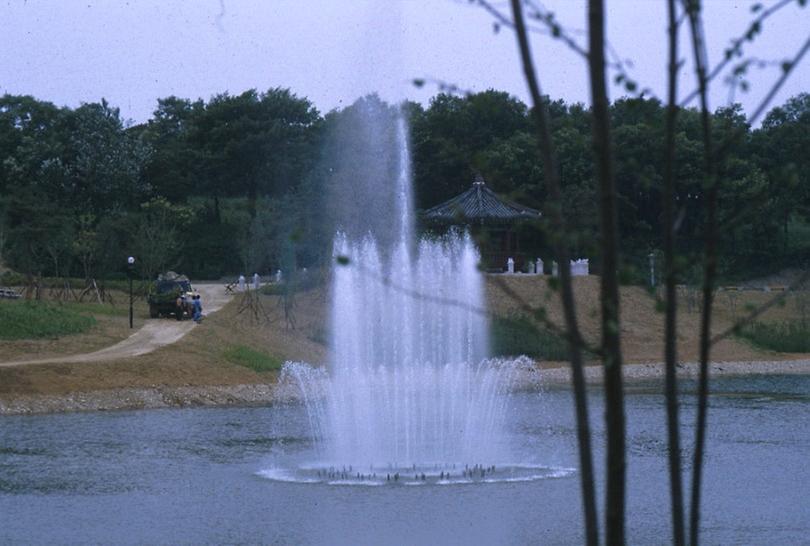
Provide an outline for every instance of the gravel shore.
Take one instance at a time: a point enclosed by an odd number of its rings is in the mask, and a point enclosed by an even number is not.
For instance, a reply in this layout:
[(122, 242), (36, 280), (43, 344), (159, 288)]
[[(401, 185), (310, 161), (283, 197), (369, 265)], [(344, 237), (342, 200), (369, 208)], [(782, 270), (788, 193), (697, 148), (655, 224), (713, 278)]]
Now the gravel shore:
[[(295, 393), (281, 385), (264, 383), (225, 386), (181, 387), (123, 388), (71, 393), (64, 395), (24, 395), (0, 397), (0, 415), (14, 415), (68, 412), (197, 407), (208, 406), (217, 407), (266, 405), (276, 402), (288, 402), (296, 399)], [(810, 359), (783, 361), (717, 362), (710, 364), (710, 376), (781, 375), (801, 375), (810, 374)], [(515, 386), (517, 390), (531, 389), (544, 385), (565, 387), (570, 386), (570, 370), (567, 366), (547, 369), (523, 369)], [(625, 364), (624, 376), (626, 383), (663, 378), (664, 368), (662, 363)], [(682, 378), (696, 378), (700, 368), (697, 363), (684, 363), (678, 365), (678, 375)], [(602, 367), (590, 366), (585, 369), (586, 382), (599, 385), (602, 381)]]
[(243, 406), (268, 404), (276, 399), (274, 386), (267, 384), (254, 384), (250, 385), (186, 387), (124, 388), (71, 393), (64, 395), (24, 395), (7, 398), (0, 398), (0, 415), (30, 414), (87, 411), (98, 411), (216, 406)]
[[(799, 360), (771, 361), (744, 361), (712, 362), (709, 367), (710, 377), (725, 376), (768, 375), (801, 375), (810, 374), (810, 358)], [(664, 364), (660, 362), (649, 363), (628, 364), (623, 367), (623, 377), (627, 382), (664, 378)], [(566, 366), (541, 370), (541, 382), (549, 384), (562, 385), (568, 385), (571, 381), (570, 368)], [(699, 373), (699, 362), (678, 363), (678, 378), (697, 378)], [(603, 370), (601, 366), (589, 366), (585, 368), (585, 380), (590, 384), (600, 384), (603, 379)]]

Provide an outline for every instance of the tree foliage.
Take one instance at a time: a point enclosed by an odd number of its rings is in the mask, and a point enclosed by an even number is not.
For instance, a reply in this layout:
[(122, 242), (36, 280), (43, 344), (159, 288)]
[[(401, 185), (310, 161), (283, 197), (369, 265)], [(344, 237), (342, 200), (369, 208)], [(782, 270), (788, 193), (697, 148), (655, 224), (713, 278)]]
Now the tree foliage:
[[(158, 100), (153, 116), (145, 123), (133, 126), (122, 120), (119, 110), (105, 101), (65, 109), (29, 96), (0, 96), (0, 216), (4, 262), (25, 273), (98, 277), (125, 272), (122, 256), (149, 251), (143, 240), (155, 240), (144, 222), (154, 221), (151, 202), (188, 211), (186, 221), (171, 225), (174, 242), (162, 250), (170, 255), (141, 270), (151, 275), (153, 268), (173, 264), (194, 276), (215, 277), (254, 269), (265, 273), (279, 268), (291, 239), (299, 266), (315, 266), (327, 257), (336, 212), (351, 195), (335, 196), (336, 178), (358, 178), (352, 172), (374, 160), (380, 165), (376, 183), (393, 183), (397, 161), (358, 157), (352, 150), (384, 149), (394, 134), (354, 131), (351, 119), (372, 110), (389, 119), (399, 111), (373, 96), (322, 116), (308, 100), (279, 87), (266, 91), (216, 95), (207, 101), (168, 97)], [(719, 171), (719, 217), (722, 229), (720, 274), (730, 278), (762, 273), (795, 259), (810, 260), (810, 246), (802, 237), (810, 220), (810, 161), (803, 148), (810, 139), (810, 95), (804, 93), (771, 110), (759, 128), (747, 127), (738, 106), (715, 111), (712, 126), (718, 142), (742, 127), (744, 135), (731, 146)], [(440, 93), (426, 106), (408, 102), (401, 107), (409, 120), (416, 207), (430, 207), (465, 190), (479, 171), (497, 193), (542, 211), (549, 196), (527, 106), (507, 93), (491, 90), (464, 96)], [(662, 168), (657, 146), (663, 137), (664, 106), (657, 100), (637, 97), (617, 99), (608, 110), (613, 131), (623, 268), (640, 281), (649, 252), (657, 249), (661, 238)], [(590, 143), (591, 111), (586, 106), (545, 99), (558, 158), (566, 228), (563, 234), (574, 254), (589, 257), (598, 268), (596, 186)], [(700, 115), (696, 110), (683, 109), (675, 128), (680, 246), (697, 252), (701, 248), (704, 198)], [(526, 250), (544, 253), (548, 238), (534, 234)], [(761, 204), (756, 211), (742, 205), (754, 199)]]

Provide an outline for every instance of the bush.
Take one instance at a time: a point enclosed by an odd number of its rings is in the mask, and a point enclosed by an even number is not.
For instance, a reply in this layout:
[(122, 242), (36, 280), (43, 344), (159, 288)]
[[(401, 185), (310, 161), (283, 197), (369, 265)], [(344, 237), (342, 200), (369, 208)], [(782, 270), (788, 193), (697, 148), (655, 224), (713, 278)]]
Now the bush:
[(810, 321), (784, 321), (773, 323), (764, 323), (756, 322), (742, 329), (738, 335), (758, 347), (779, 352), (794, 352), (799, 353), (810, 352)]
[(64, 306), (43, 302), (21, 301), (0, 301), (0, 339), (10, 340), (43, 338), (82, 333), (96, 324), (96, 320), (91, 316), (87, 316), (69, 306)]
[(281, 369), (283, 365), (282, 360), (266, 353), (241, 345), (235, 345), (229, 347), (224, 351), (223, 356), (227, 361), (237, 365), (245, 366), (259, 373), (271, 371), (277, 371)]
[(491, 330), (492, 348), (494, 356), (510, 356), (525, 355), (533, 358), (547, 360), (568, 360), (568, 350), (566, 341), (554, 333), (534, 322), (525, 315), (517, 315), (509, 317), (496, 317), (491, 322)]

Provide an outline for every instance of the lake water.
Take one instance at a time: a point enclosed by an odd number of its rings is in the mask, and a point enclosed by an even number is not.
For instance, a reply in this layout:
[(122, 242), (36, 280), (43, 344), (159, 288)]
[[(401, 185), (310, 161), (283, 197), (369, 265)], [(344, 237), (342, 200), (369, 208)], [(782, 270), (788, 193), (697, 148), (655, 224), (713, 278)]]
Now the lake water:
[[(582, 544), (581, 509), (572, 398), (567, 390), (515, 394), (510, 425), (517, 462), (540, 470), (531, 481), (509, 481), (505, 473), (492, 483), (405, 485), (405, 481), (377, 486), (286, 482), (266, 478), (275, 471), (302, 465), (313, 458), (305, 411), (297, 405), (254, 408), (168, 410), (0, 417), (0, 544)], [(702, 533), (704, 544), (810, 544), (810, 377), (763, 377), (715, 380), (710, 412)], [(627, 399), (628, 443), (628, 535), (630, 544), (664, 544), (670, 542), (665, 412), (658, 384), (634, 386)], [(597, 469), (601, 477), (603, 465), (602, 396), (595, 390), (591, 395)], [(694, 416), (693, 384), (685, 384), (683, 422), (691, 426)], [(685, 451), (691, 451), (692, 430), (684, 426)]]

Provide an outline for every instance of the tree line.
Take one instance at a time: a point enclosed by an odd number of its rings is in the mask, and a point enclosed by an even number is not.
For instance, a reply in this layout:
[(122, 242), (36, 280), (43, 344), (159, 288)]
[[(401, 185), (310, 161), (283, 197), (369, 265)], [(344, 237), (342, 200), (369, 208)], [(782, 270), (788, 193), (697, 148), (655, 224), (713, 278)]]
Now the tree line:
[[(139, 275), (147, 279), (166, 269), (177, 269), (199, 278), (323, 265), (330, 255), (329, 245), (334, 228), (329, 215), (329, 170), (325, 156), (336, 135), (350, 141), (345, 122), (361, 108), (391, 108), (373, 95), (348, 107), (321, 114), (309, 100), (280, 87), (263, 92), (252, 90), (237, 95), (219, 94), (206, 101), (171, 97), (160, 99), (150, 120), (140, 124), (126, 123), (118, 109), (104, 100), (69, 109), (29, 96), (0, 96), (0, 261), (28, 276), (103, 278), (124, 274), (127, 255), (136, 256)], [(759, 127), (749, 127), (739, 104), (711, 113), (714, 138), (721, 142), (738, 133), (718, 174), (719, 262), (720, 276), (733, 279), (807, 262), (810, 203), (810, 157), (803, 148), (810, 139), (810, 95), (803, 93), (772, 109)], [(427, 106), (407, 102), (401, 107), (410, 124), (416, 207), (430, 207), (465, 190), (479, 171), (498, 194), (545, 212), (549, 189), (529, 107), (505, 92), (491, 90), (465, 95), (438, 93)], [(640, 280), (649, 254), (660, 249), (664, 168), (660, 150), (664, 137), (666, 109), (658, 99), (620, 98), (609, 105), (616, 181), (619, 236), (622, 242), (622, 272), (631, 280)], [(566, 244), (574, 255), (590, 257), (598, 268), (598, 192), (591, 143), (593, 109), (543, 97), (557, 154)], [(703, 130), (699, 110), (683, 108), (674, 127), (679, 234), (685, 260), (702, 248), (705, 202)], [(550, 254), (543, 231), (552, 228), (544, 224), (523, 226), (526, 247), (540, 255)]]

